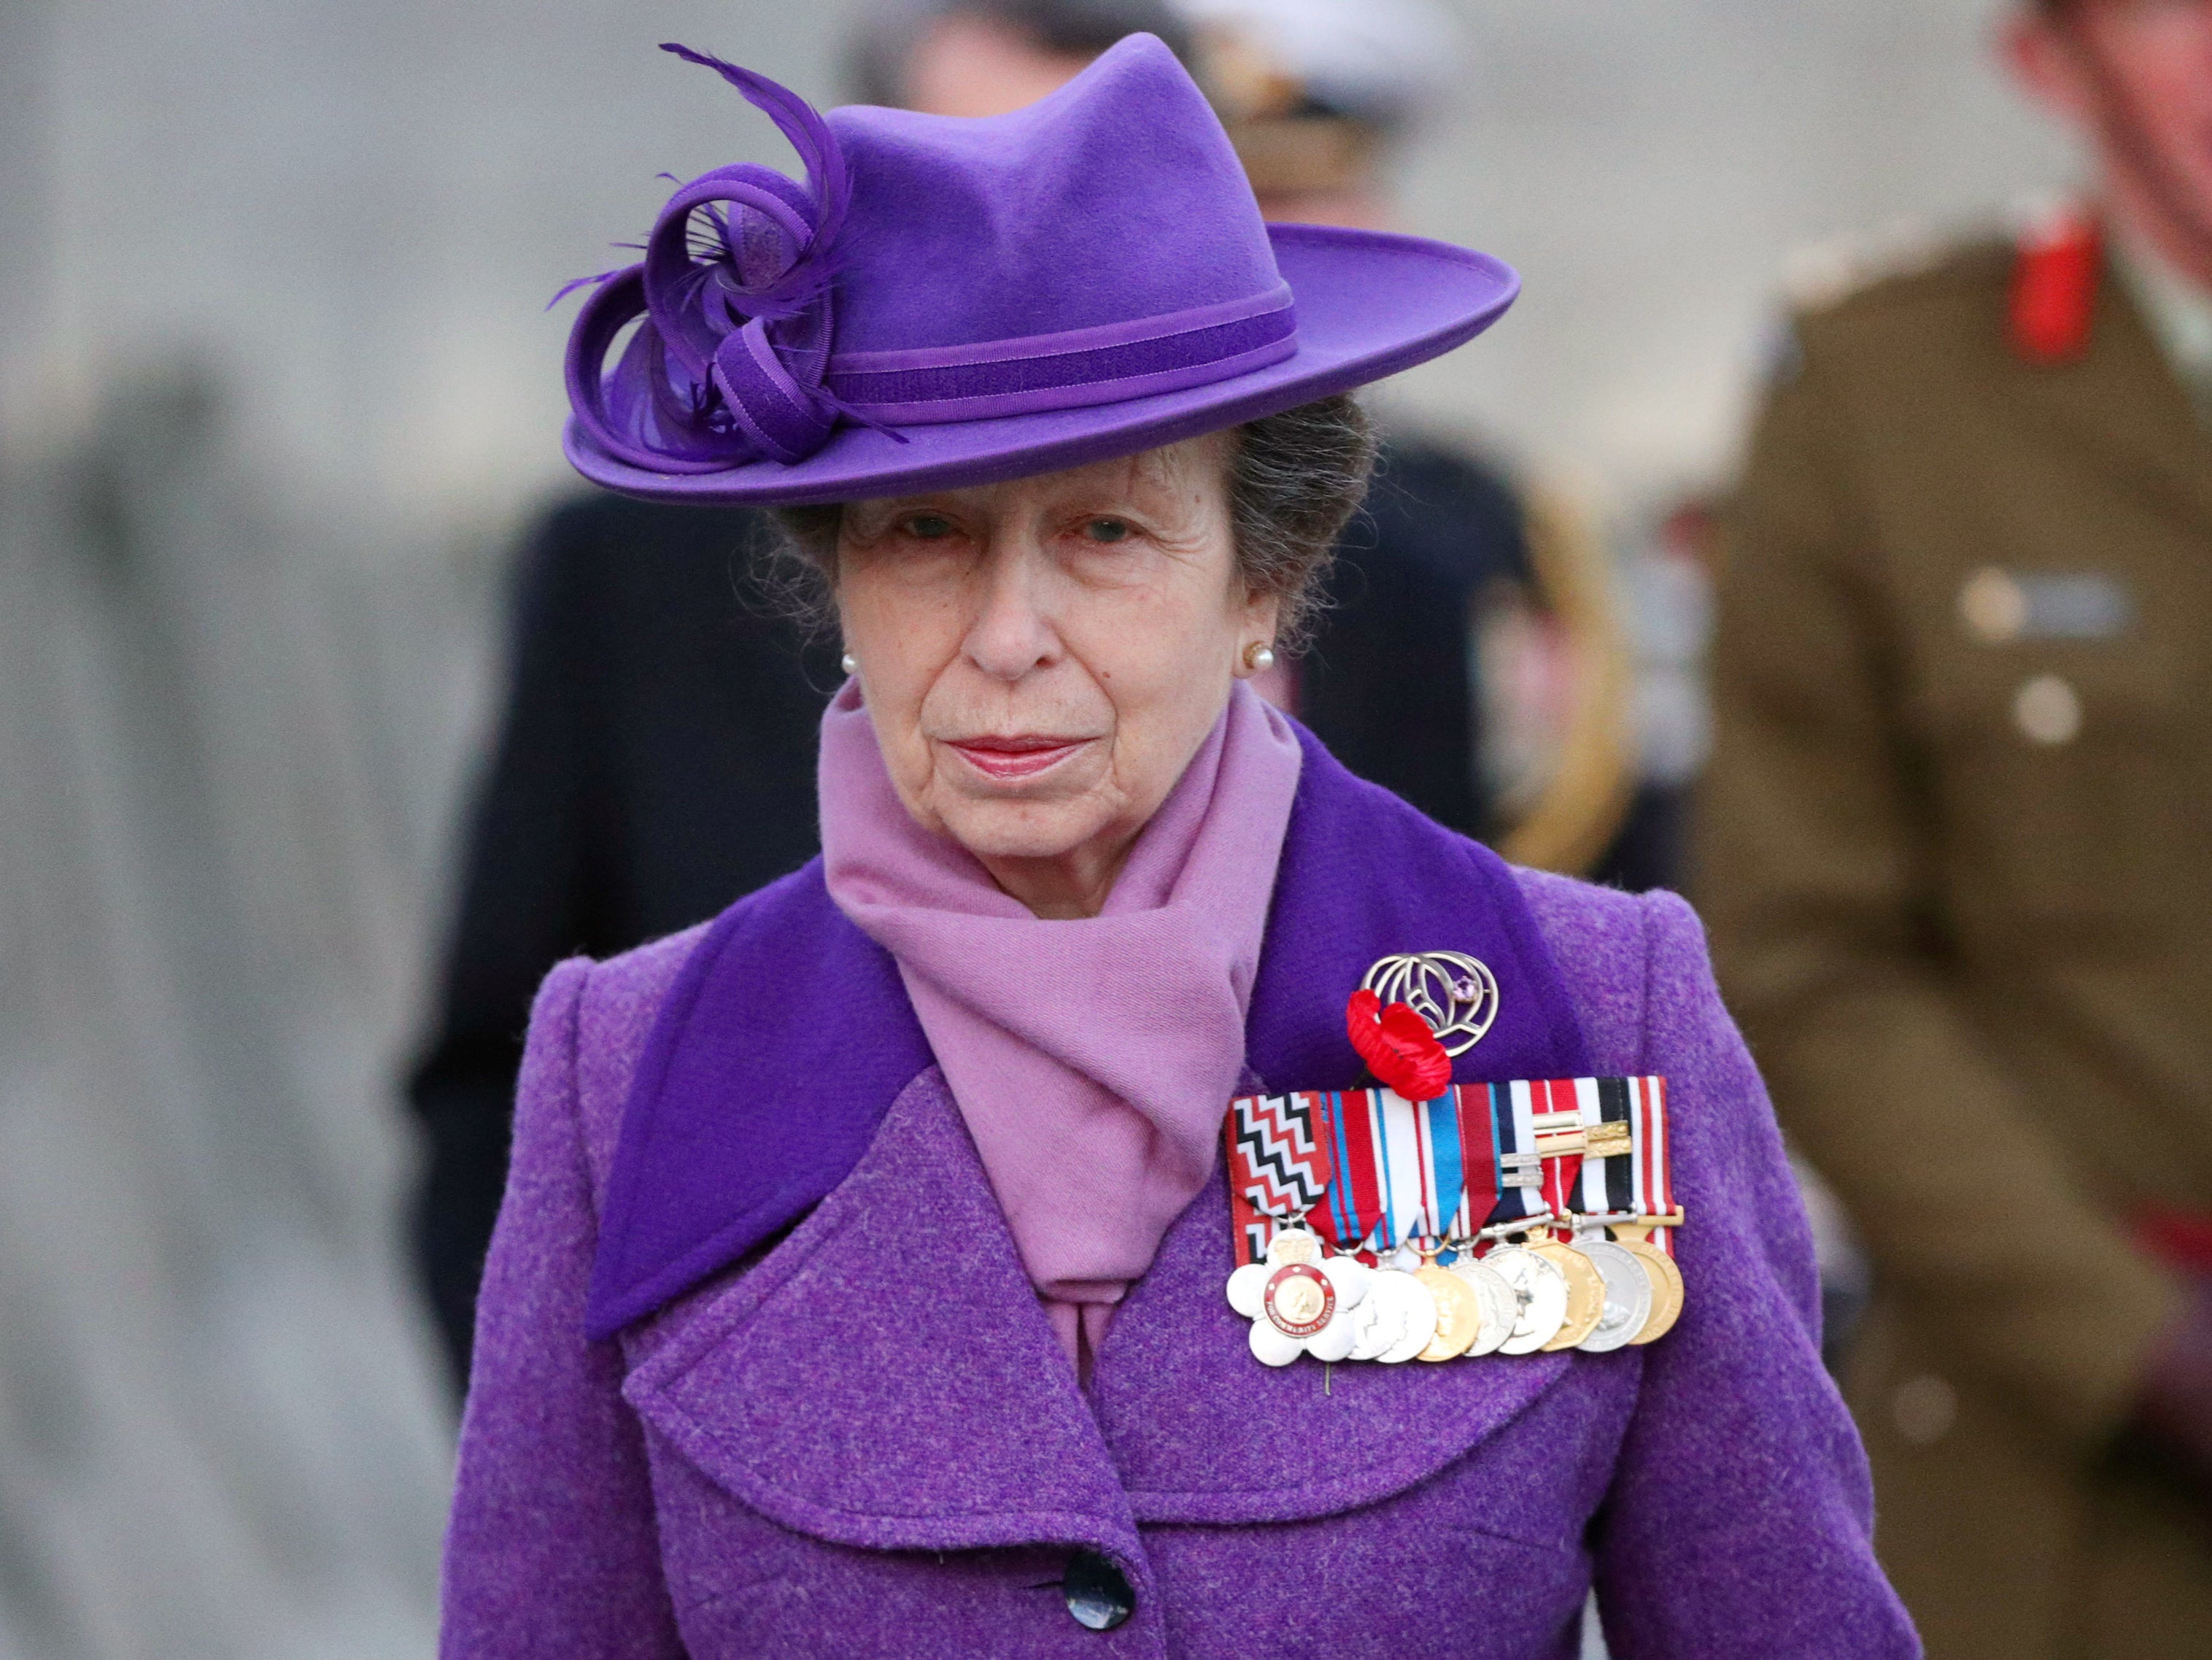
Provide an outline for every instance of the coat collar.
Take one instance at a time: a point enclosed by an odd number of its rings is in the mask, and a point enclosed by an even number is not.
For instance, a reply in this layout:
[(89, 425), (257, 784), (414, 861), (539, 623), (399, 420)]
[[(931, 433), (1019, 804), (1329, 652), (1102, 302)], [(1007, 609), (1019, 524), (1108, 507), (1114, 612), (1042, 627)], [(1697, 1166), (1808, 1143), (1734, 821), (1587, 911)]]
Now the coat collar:
[(586, 1318), (586, 1335), (604, 1339), (716, 1274), (805, 1213), (853, 1171), (894, 1097), (933, 1061), (890, 958), (852, 925), (830, 899), (817, 860), (732, 906), (709, 927), (678, 975), (648, 1035), (625, 1107), (605, 1195)]
[[(827, 893), (818, 860), (732, 907), (712, 925), (678, 976), (648, 1037), (625, 1110), (605, 1199), (586, 1317), (587, 1335), (606, 1338), (720, 1272), (804, 1214), (852, 1173), (895, 1098), (933, 1060), (890, 956), (842, 915)], [(1304, 754), (1247, 1025), (1248, 1064), (1268, 1088), (1348, 1088), (1364, 1075), (1346, 1032), (1343, 1003), (1370, 963), (1389, 952), (1445, 948), (1470, 951), (1491, 965), (1504, 991), (1498, 1018), (1482, 1043), (1458, 1060), (1456, 1081), (1586, 1073), (1586, 1044), (1559, 975), (1509, 867), (1491, 851), (1439, 828), (1389, 793), (1352, 776), (1300, 727)]]

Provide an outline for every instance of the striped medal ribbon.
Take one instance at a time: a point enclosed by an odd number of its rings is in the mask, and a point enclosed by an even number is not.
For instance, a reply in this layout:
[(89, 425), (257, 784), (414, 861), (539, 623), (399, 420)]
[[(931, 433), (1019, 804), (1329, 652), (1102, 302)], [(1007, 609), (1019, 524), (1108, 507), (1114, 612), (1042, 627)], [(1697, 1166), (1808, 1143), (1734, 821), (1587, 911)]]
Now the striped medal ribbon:
[[(1666, 1079), (1654, 1075), (1620, 1080), (1626, 1094), (1625, 1110), (1631, 1133), (1631, 1158), (1625, 1161), (1628, 1165), (1629, 1210), (1638, 1215), (1671, 1217), (1674, 1213), (1669, 1150)], [(1674, 1228), (1662, 1226), (1652, 1228), (1648, 1243), (1668, 1256), (1674, 1255)]]
[(1534, 1104), (1531, 1084), (1524, 1080), (1496, 1082), (1482, 1086), (1488, 1093), (1496, 1141), (1499, 1197), (1491, 1223), (1496, 1225), (1540, 1214), (1547, 1207), (1542, 1194), (1543, 1171), (1534, 1127)]
[(1577, 1098), (1587, 1142), (1571, 1208), (1588, 1216), (1632, 1213), (1637, 1205), (1634, 1176), (1633, 1094), (1639, 1085), (1653, 1080), (1617, 1078), (1576, 1079)]
[(1224, 1121), (1224, 1148), (1234, 1237), (1240, 1262), (1260, 1262), (1278, 1231), (1307, 1216), (1329, 1188), (1331, 1173), (1329, 1096), (1321, 1091), (1298, 1091), (1287, 1094), (1239, 1097), (1233, 1100)]
[(1494, 1085), (1456, 1085), (1451, 1091), (1457, 1116), (1462, 1180), (1462, 1198), (1453, 1214), (1446, 1237), (1455, 1242), (1471, 1241), (1490, 1221), (1500, 1198), (1498, 1132), (1492, 1101)]
[(1556, 1216), (1564, 1217), (1575, 1209), (1587, 1140), (1582, 1100), (1586, 1084), (1595, 1109), (1596, 1079), (1537, 1080), (1513, 1085), (1514, 1091), (1528, 1090), (1530, 1102), (1529, 1121), (1534, 1150), (1540, 1163), (1543, 1181), (1539, 1190), (1544, 1203)]
[(1328, 1225), (1340, 1251), (1355, 1252), (1370, 1262), (1417, 1238), (1440, 1238), (1462, 1203), (1465, 1183), (1458, 1091), (1450, 1090), (1427, 1102), (1413, 1103), (1387, 1089), (1367, 1089), (1330, 1094), (1334, 1174), (1327, 1195)]

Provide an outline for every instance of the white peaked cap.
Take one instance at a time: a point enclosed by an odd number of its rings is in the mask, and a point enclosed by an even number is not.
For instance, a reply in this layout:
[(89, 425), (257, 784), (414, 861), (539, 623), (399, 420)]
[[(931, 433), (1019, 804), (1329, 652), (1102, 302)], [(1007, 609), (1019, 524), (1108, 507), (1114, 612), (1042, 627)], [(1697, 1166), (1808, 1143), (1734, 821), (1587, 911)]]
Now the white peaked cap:
[(1314, 101), (1337, 113), (1387, 130), (1414, 123), (1448, 101), (1466, 82), (1468, 50), (1467, 34), (1455, 16), (1432, 0), (1171, 0), (1176, 10), (1196, 29), (1232, 31), (1300, 84)]

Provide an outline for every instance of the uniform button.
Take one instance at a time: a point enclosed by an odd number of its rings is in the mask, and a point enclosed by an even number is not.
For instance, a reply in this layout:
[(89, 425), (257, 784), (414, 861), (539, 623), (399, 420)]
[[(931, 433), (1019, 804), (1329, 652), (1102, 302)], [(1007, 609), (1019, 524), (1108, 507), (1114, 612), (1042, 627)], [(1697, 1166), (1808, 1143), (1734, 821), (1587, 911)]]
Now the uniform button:
[(1985, 644), (2001, 644), (2017, 639), (2027, 625), (2029, 605), (2027, 595), (2020, 582), (2007, 572), (1997, 568), (1983, 568), (1970, 576), (1959, 592), (1958, 605), (1960, 617), (1970, 634)]
[(1109, 1560), (1094, 1551), (1079, 1552), (1069, 1563), (1062, 1583), (1067, 1608), (1079, 1624), (1091, 1631), (1109, 1631), (1123, 1624), (1134, 1611), (1134, 1594), (1127, 1578)]
[(2054, 745), (2070, 742), (2081, 731), (2082, 714), (2080, 697), (2069, 683), (2057, 675), (2045, 673), (2031, 678), (2020, 687), (2012, 703), (2014, 720), (2021, 733), (2034, 743)]

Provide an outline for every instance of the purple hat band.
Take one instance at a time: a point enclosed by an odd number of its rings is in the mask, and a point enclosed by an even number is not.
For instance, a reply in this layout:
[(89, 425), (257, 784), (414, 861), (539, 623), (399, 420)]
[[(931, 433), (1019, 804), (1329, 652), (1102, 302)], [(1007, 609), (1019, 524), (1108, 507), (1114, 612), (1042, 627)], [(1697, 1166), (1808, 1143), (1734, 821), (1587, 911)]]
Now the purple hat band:
[[(835, 131), (798, 95), (753, 72), (671, 43), (663, 49), (715, 70), (778, 124), (806, 164), (806, 185), (755, 165), (720, 167), (681, 186), (659, 216), (639, 264), (601, 275), (570, 336), (565, 378), (580, 429), (611, 458), (661, 473), (713, 473), (768, 459), (790, 465), (817, 453), (847, 420), (901, 437), (896, 427), (969, 421), (1108, 404), (1227, 380), (1290, 357), (1297, 350), (1297, 313), (1290, 288), (1279, 277), (1249, 295), (1079, 327), (944, 344), (842, 352), (834, 350), (840, 240), (852, 203), (851, 172)], [(610, 372), (605, 354), (633, 320), (641, 324)]]
[(1288, 357), (1296, 351), (1296, 313), (1287, 283), (1253, 298), (1143, 319), (969, 346), (843, 354), (831, 357), (827, 380), (835, 394), (854, 410), (878, 420), (919, 424), (988, 417), (1100, 404), (1217, 382)]

